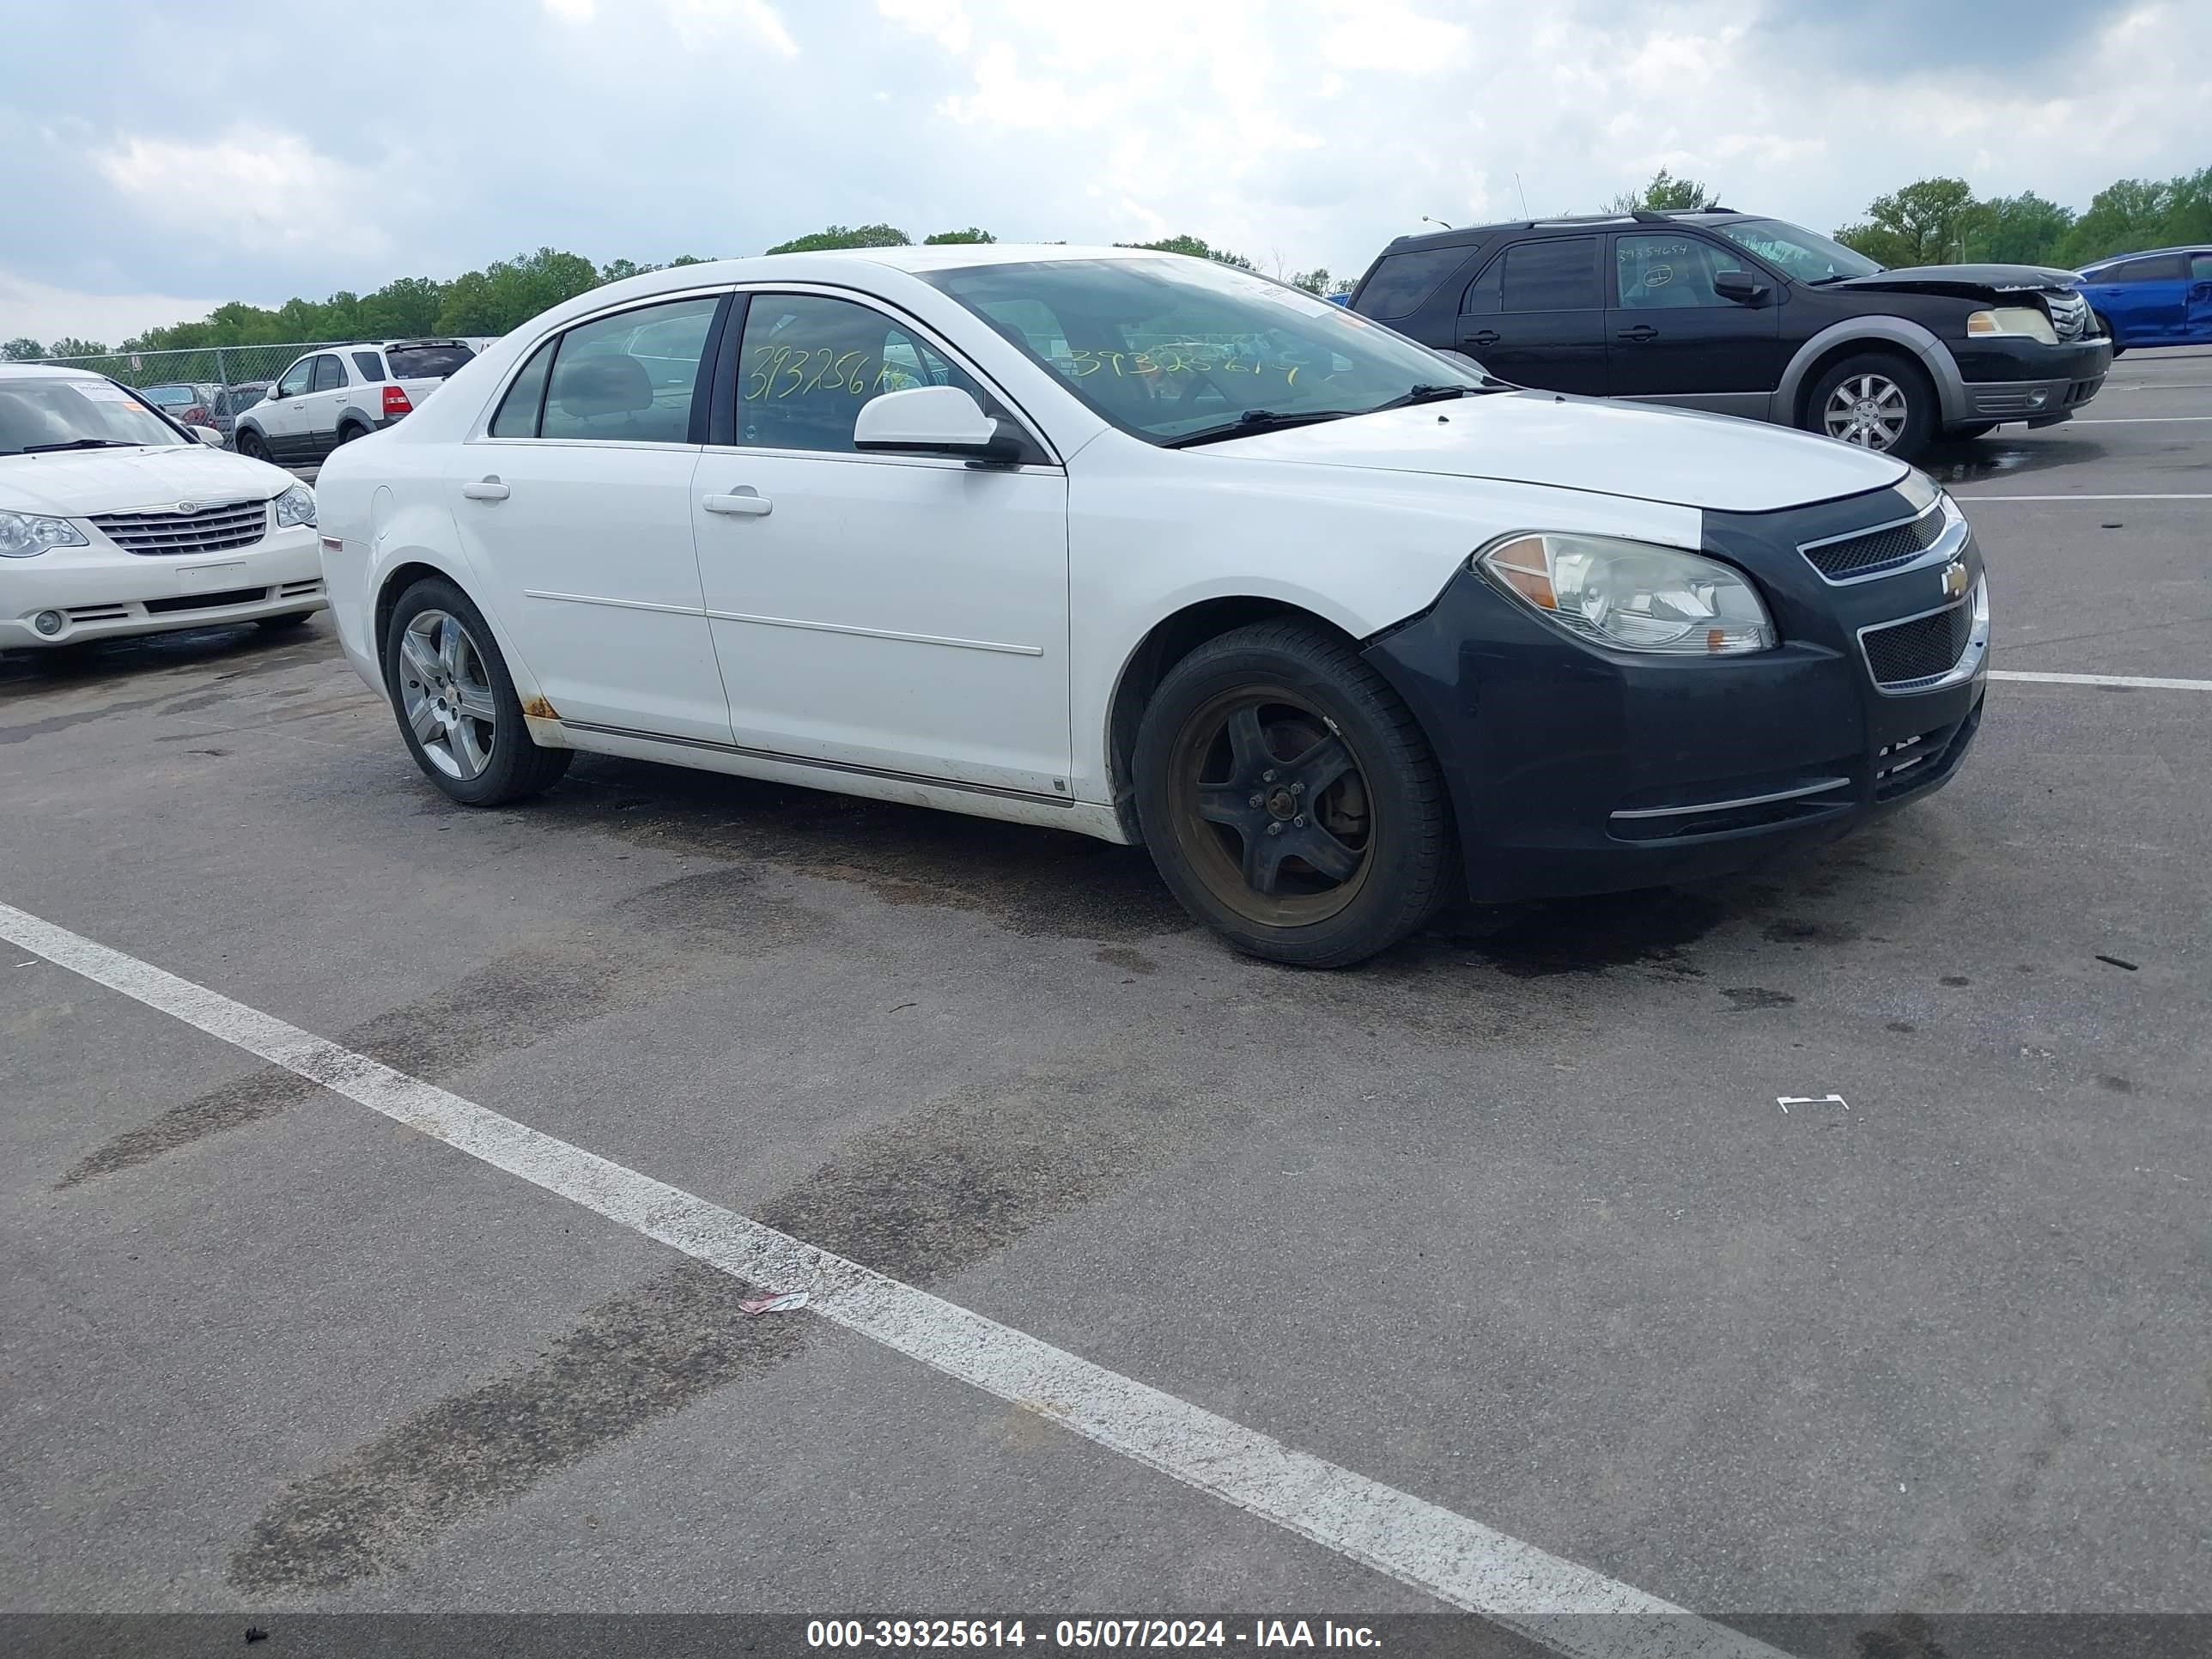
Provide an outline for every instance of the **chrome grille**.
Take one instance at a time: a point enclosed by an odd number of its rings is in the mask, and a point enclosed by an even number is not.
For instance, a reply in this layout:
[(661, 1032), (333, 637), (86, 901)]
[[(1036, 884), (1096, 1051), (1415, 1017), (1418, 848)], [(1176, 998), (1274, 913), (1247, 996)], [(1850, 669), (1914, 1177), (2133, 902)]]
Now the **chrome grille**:
[(2058, 339), (2063, 342), (2076, 341), (2083, 337), (2089, 326), (2089, 307), (2085, 298), (2076, 291), (2047, 292), (2044, 296)]
[(1939, 503), (1932, 503), (1923, 514), (1906, 523), (1894, 524), (1841, 538), (1801, 546), (1802, 553), (1824, 576), (1832, 580), (1865, 577), (1911, 562), (1942, 538), (1946, 522)]
[(185, 555), (228, 550), (245, 547), (262, 540), (268, 528), (269, 506), (265, 500), (211, 506), (187, 513), (138, 513), (94, 515), (90, 521), (118, 546), (131, 553), (153, 556)]
[(1865, 629), (1861, 638), (1869, 669), (1877, 684), (1892, 688), (1942, 676), (1960, 662), (1970, 642), (1973, 624), (1972, 600), (1964, 599), (1941, 611), (1883, 628)]

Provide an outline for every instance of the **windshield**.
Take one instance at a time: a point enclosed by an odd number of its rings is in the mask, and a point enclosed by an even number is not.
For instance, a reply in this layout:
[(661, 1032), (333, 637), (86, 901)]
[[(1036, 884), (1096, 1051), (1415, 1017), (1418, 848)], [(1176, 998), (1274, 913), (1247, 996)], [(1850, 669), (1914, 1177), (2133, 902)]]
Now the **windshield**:
[(1710, 228), (1798, 281), (1811, 283), (1878, 274), (1885, 267), (1833, 240), (1802, 228), (1775, 220), (1754, 219), (1716, 223)]
[(465, 344), (452, 344), (389, 347), (386, 353), (392, 378), (399, 380), (441, 379), (451, 375), (471, 359), (474, 354)]
[(1049, 261), (945, 270), (924, 276), (1062, 380), (1087, 406), (1125, 431), (1159, 444), (1246, 421), (1257, 431), (1271, 417), (1312, 419), (1366, 412), (1425, 387), (1479, 390), (1495, 386), (1470, 364), (1437, 355), (1338, 307), (1292, 288), (1208, 261), (1166, 258)]
[(8, 379), (0, 381), (0, 454), (20, 454), (30, 450), (79, 444), (89, 447), (103, 443), (139, 446), (179, 446), (188, 440), (129, 390), (106, 380)]

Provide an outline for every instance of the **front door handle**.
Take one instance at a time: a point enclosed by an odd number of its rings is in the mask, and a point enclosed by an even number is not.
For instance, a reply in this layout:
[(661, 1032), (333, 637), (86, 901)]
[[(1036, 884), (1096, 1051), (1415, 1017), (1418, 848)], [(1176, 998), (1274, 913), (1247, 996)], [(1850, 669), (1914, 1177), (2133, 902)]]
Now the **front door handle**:
[(708, 512), (727, 515), (745, 516), (765, 516), (772, 511), (772, 501), (750, 486), (741, 486), (729, 494), (711, 494), (702, 497), (702, 505)]
[(1647, 343), (1659, 337), (1659, 331), (1648, 325), (1639, 325), (1633, 328), (1619, 331), (1616, 337), (1621, 340), (1639, 343)]
[(1468, 343), (1480, 346), (1487, 346), (1498, 343), (1502, 337), (1498, 332), (1490, 330), (1484, 330), (1468, 336)]
[(488, 477), (481, 480), (464, 483), (461, 493), (469, 499), (489, 501), (503, 501), (508, 498), (511, 492), (509, 487), (495, 477)]

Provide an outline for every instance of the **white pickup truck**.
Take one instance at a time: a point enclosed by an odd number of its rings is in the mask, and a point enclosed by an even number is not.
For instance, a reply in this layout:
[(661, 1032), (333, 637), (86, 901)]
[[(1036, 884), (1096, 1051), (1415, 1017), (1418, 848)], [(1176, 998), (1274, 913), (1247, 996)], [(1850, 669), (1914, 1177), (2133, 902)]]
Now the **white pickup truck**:
[(235, 449), (248, 458), (295, 466), (318, 465), (337, 447), (401, 420), (475, 354), (469, 342), (456, 338), (373, 341), (324, 349), (299, 357), (277, 380), (263, 400), (237, 416), (233, 434)]

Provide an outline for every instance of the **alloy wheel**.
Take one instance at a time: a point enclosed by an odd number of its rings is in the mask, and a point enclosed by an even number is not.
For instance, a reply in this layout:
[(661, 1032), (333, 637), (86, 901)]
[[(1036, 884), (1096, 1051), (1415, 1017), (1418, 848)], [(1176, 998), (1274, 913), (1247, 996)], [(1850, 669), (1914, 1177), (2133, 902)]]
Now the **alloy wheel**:
[(404, 713), (410, 730), (434, 765), (451, 777), (467, 781), (480, 775), (490, 762), (497, 726), (497, 705), (480, 647), (463, 623), (445, 611), (427, 608), (409, 620), (399, 638), (398, 679)]
[(1174, 829), (1200, 880), (1218, 901), (1246, 920), (1270, 927), (1304, 927), (1337, 915), (1353, 901), (1372, 867), (1376, 828), (1375, 802), (1352, 750), (1333, 720), (1286, 687), (1243, 687), (1214, 697), (1194, 710), (1176, 735), (1170, 763), (1170, 793)]
[(1879, 374), (1863, 374), (1844, 380), (1830, 394), (1822, 416), (1826, 434), (1842, 441), (1877, 451), (1889, 450), (1903, 434), (1911, 415), (1906, 393), (1896, 381)]

